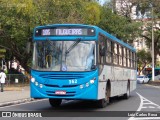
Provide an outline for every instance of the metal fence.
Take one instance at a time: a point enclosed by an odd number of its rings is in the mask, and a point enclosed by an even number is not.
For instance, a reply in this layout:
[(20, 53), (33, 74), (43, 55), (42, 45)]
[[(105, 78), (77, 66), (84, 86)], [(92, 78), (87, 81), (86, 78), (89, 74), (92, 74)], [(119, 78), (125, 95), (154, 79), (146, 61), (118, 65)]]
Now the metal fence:
[(25, 86), (29, 84), (29, 80), (28, 77), (22, 74), (7, 74), (7, 78), (5, 84), (6, 87), (14, 86), (15, 87), (21, 87)]

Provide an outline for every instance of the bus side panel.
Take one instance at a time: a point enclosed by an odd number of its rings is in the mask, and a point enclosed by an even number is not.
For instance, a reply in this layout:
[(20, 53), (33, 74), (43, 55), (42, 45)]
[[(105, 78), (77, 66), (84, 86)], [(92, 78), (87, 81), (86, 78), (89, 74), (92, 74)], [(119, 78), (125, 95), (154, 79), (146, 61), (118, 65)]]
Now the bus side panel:
[(107, 80), (112, 80), (114, 76), (113, 77), (112, 70), (113, 67), (112, 66), (104, 65), (103, 69), (100, 75), (99, 76), (98, 91), (98, 99), (102, 99), (105, 98), (105, 92), (106, 88)]
[(132, 91), (136, 89), (137, 81), (137, 71), (136, 70), (132, 70), (131, 73), (130, 87), (130, 91)]
[(111, 84), (111, 92), (110, 97), (121, 95), (126, 93), (127, 92), (127, 88), (128, 80), (130, 81), (130, 91), (134, 91), (132, 90), (136, 89), (136, 70), (128, 69), (129, 68), (116, 67), (112, 66), (104, 65), (104, 67), (102, 71), (102, 72), (99, 77), (98, 92), (98, 99), (102, 99), (105, 98), (105, 92), (106, 88), (107, 80), (110, 80)]

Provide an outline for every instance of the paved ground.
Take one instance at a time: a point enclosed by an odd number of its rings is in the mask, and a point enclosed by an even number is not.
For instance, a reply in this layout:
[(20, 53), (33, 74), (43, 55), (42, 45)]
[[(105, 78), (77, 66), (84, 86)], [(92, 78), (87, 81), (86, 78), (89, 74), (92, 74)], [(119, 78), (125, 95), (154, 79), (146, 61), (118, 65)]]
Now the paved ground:
[[(0, 111), (11, 111), (12, 120), (18, 120), (18, 114), (13, 114), (16, 113), (20, 113), (25, 112), (26, 114), (31, 112), (38, 113), (39, 113), (44, 117), (43, 120), (47, 118), (51, 118), (46, 120), (57, 120), (57, 117), (61, 118), (58, 120), (78, 120), (76, 119), (81, 120), (81, 119), (86, 120), (95, 120), (96, 116), (98, 118), (96, 120), (143, 120), (149, 120), (153, 119), (160, 120), (160, 117), (156, 117), (156, 116), (160, 114), (157, 114), (160, 109), (160, 89), (155, 88), (147, 84), (137, 84), (137, 89), (132, 92), (131, 93), (131, 97), (127, 100), (123, 99), (123, 97), (112, 99), (111, 103), (106, 106), (108, 107), (102, 108), (98, 108), (95, 101), (77, 101), (73, 100), (73, 101), (69, 100), (69, 101), (65, 100), (63, 101), (61, 106), (57, 108), (52, 108), (50, 104), (49, 103), (48, 99), (39, 100), (35, 102), (28, 102), (24, 104), (9, 106), (0, 108)], [(155, 117), (147, 117), (149, 113), (150, 114), (152, 114), (155, 113)], [(139, 112), (136, 111), (140, 111), (140, 115), (136, 114), (136, 119), (134, 115), (134, 114)], [(30, 119), (33, 120), (33, 118), (26, 118), (26, 120)], [(108, 115), (112, 117), (105, 117), (105, 115)], [(36, 120), (40, 120), (40, 118), (35, 118)], [(89, 117), (84, 117), (87, 115)], [(19, 119), (23, 119), (25, 118), (21, 118)], [(5, 119), (8, 120), (8, 118)]]
[(34, 100), (30, 98), (30, 91), (29, 86), (24, 86), (26, 87), (6, 87), (4, 88), (4, 92), (0, 92), (0, 107), (9, 105), (13, 104), (20, 103), (27, 101)]
[[(33, 101), (35, 99), (31, 99), (30, 96), (30, 90), (29, 86), (24, 86), (26, 87), (5, 87), (4, 92), (0, 92), (0, 107), (6, 106), (9, 105), (21, 103), (29, 101)], [(156, 81), (150, 81), (148, 85), (152, 85), (158, 87), (160, 87), (160, 80)]]

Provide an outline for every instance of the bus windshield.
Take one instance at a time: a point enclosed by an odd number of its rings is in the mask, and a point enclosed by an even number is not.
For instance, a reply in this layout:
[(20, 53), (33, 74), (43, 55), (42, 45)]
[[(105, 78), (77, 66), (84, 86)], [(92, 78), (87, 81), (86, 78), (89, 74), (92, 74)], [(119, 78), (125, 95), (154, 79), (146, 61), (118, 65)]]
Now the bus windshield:
[(34, 42), (33, 60), (32, 67), (33, 69), (43, 71), (90, 71), (94, 69), (95, 69), (95, 63), (96, 65), (95, 58), (95, 41), (83, 41), (79, 39), (78, 40), (72, 41), (50, 41), (52, 40), (38, 41)]

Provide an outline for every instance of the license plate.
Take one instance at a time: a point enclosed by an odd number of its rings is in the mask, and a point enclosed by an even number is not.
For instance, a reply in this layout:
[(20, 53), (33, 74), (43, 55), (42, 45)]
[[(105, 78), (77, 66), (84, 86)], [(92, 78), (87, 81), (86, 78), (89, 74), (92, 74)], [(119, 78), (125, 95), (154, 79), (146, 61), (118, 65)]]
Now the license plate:
[(65, 95), (66, 93), (66, 91), (55, 91), (55, 94), (58, 95)]

